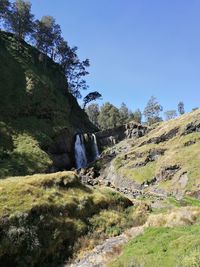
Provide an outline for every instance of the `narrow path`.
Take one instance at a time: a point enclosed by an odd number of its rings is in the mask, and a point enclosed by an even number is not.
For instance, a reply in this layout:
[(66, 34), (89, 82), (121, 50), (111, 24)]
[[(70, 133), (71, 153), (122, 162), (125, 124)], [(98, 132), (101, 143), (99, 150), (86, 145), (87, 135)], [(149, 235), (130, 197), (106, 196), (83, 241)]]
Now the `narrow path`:
[(133, 227), (129, 229), (122, 234), (118, 236), (107, 239), (100, 245), (96, 246), (94, 249), (89, 252), (85, 253), (80, 259), (76, 259), (73, 264), (67, 264), (63, 266), (65, 267), (102, 267), (106, 266), (106, 264), (117, 256), (118, 256), (121, 250), (121, 246), (128, 242), (130, 239), (135, 237), (143, 233), (144, 229), (144, 226), (140, 226), (136, 227)]

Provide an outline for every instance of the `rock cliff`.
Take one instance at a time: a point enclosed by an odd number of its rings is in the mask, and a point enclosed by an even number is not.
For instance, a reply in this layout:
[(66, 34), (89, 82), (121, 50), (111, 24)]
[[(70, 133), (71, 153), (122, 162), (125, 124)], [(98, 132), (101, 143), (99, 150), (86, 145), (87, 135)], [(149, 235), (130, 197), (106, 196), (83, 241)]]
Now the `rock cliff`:
[(11, 175), (23, 175), (54, 170), (62, 170), (67, 168), (71, 168), (74, 164), (73, 151), (74, 135), (78, 132), (93, 132), (97, 130), (90, 122), (86, 114), (79, 106), (76, 100), (68, 91), (68, 87), (64, 75), (60, 66), (44, 55), (41, 61), (41, 55), (39, 51), (26, 43), (22, 42), (19, 47), (14, 36), (4, 32), (0, 32), (0, 176), (3, 177)]
[[(117, 189), (134, 197), (140, 196), (142, 194), (157, 194), (163, 196), (171, 195), (181, 200), (184, 196), (200, 197), (200, 169), (199, 165), (200, 159), (200, 109), (195, 111), (181, 116), (175, 119), (157, 124), (153, 129), (142, 129), (142, 132), (138, 131), (137, 128), (132, 128), (137, 138), (127, 138), (115, 145), (105, 151), (97, 165), (101, 177), (95, 178), (95, 183), (99, 180)], [(106, 134), (99, 133), (102, 140), (106, 140)], [(142, 134), (146, 132), (144, 136)], [(137, 126), (141, 128), (142, 126)]]

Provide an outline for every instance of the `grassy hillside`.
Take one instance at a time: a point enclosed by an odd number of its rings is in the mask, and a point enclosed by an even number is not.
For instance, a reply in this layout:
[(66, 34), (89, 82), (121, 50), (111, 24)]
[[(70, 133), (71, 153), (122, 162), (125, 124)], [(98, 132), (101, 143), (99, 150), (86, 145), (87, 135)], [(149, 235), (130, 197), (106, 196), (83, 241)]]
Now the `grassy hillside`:
[(109, 267), (130, 267), (128, 266), (142, 267), (140, 266), (147, 267), (151, 266), (160, 267), (160, 266), (167, 267), (189, 267), (200, 266), (200, 242), (199, 238), (200, 232), (200, 224), (195, 224), (195, 225), (183, 227), (165, 228), (150, 228), (145, 231), (144, 235), (138, 237), (129, 242), (125, 247), (121, 256), (115, 261), (111, 264), (109, 264)]
[[(98, 189), (92, 189), (81, 184), (76, 176), (73, 172), (61, 172), (52, 174), (39, 174), (31, 176), (18, 177), (8, 178), (0, 181), (0, 242), (0, 266), (54, 266), (65, 259), (72, 254), (74, 245), (76, 245), (76, 251), (81, 245), (81, 241), (84, 248), (90, 246), (92, 241), (96, 242), (103, 238), (119, 234), (124, 229), (136, 219), (136, 213), (131, 201), (117, 193), (109, 189), (104, 188)], [(89, 236), (83, 239), (78, 241), (79, 237), (89, 234)]]
[(117, 149), (123, 151), (123, 148), (127, 148), (127, 144), (131, 147), (125, 152), (120, 152), (116, 158), (112, 162), (115, 171), (119, 176), (128, 178), (134, 181), (139, 185), (144, 186), (144, 191), (153, 190), (159, 192), (166, 192), (180, 198), (185, 194), (191, 195), (198, 197), (199, 193), (200, 179), (200, 152), (200, 110), (195, 111), (184, 115), (176, 119), (160, 123), (145, 136), (136, 140), (126, 140), (118, 145)]
[(59, 65), (54, 63), (48, 58), (41, 54), (34, 48), (24, 42), (19, 45), (13, 35), (4, 32), (0, 32), (0, 71), (1, 75), (0, 80), (0, 177), (11, 175), (23, 175), (46, 171), (52, 163), (52, 159), (48, 149), (54, 141), (54, 139), (63, 129), (67, 129), (68, 136), (72, 138), (76, 131), (81, 131), (85, 132), (94, 130), (94, 126), (89, 121), (85, 114), (78, 105), (74, 97), (68, 92), (65, 78)]

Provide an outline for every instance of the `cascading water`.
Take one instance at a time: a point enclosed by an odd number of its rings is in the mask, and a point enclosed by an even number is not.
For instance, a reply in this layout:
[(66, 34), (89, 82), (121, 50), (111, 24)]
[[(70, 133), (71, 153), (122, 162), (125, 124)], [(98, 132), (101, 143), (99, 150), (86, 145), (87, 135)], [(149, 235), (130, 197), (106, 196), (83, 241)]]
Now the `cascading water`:
[(97, 143), (96, 135), (94, 134), (78, 134), (76, 135), (75, 144), (75, 158), (76, 168), (78, 169), (86, 167), (88, 163), (89, 163), (99, 158), (99, 151)]
[(76, 168), (79, 169), (86, 166), (87, 164), (87, 160), (85, 147), (84, 142), (83, 135), (76, 134), (78, 135), (76, 135), (75, 146), (75, 154)]
[(93, 142), (93, 146), (94, 156), (94, 160), (98, 158), (99, 158), (99, 151), (97, 143), (96, 135), (94, 134), (92, 134)]

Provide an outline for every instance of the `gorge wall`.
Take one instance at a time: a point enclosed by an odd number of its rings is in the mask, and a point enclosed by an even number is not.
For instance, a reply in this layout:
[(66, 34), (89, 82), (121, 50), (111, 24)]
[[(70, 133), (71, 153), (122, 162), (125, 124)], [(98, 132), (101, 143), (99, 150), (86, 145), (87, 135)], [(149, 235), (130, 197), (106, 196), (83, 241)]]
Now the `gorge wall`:
[(103, 149), (103, 147), (108, 147), (106, 146), (114, 145), (120, 141), (121, 141), (126, 138), (132, 138), (136, 137), (136, 138), (144, 136), (148, 131), (148, 128), (145, 126), (135, 122), (129, 122), (129, 123), (110, 129), (102, 131), (97, 132), (96, 135), (98, 142), (100, 148)]
[(42, 172), (61, 170), (74, 166), (74, 145), (76, 133), (91, 132), (97, 131), (94, 125), (92, 125), (84, 111), (80, 107), (74, 97), (68, 92), (68, 88), (64, 74), (60, 66), (47, 57), (43, 55), (44, 61), (40, 60), (40, 52), (36, 49), (24, 42), (20, 42), (20, 50), (14, 35), (3, 32), (0, 32), (0, 71), (1, 75), (0, 80), (0, 177), (15, 175), (24, 175)]

